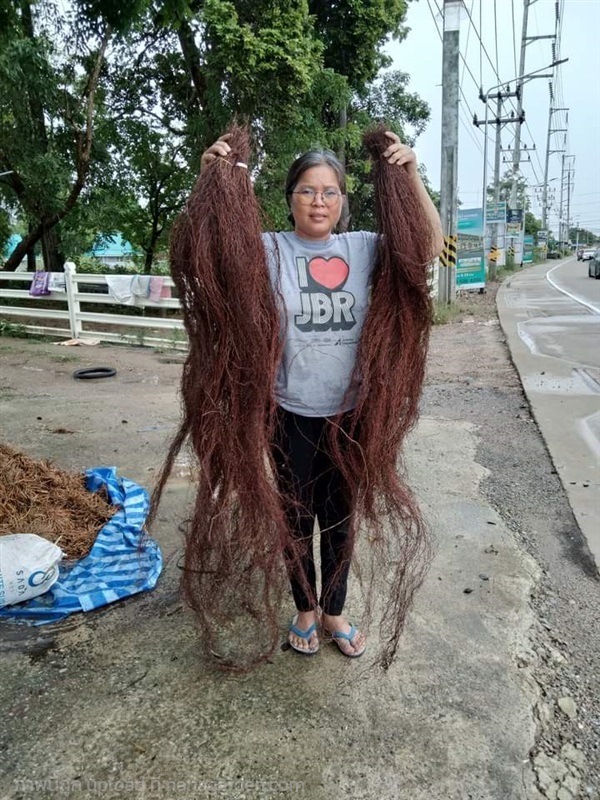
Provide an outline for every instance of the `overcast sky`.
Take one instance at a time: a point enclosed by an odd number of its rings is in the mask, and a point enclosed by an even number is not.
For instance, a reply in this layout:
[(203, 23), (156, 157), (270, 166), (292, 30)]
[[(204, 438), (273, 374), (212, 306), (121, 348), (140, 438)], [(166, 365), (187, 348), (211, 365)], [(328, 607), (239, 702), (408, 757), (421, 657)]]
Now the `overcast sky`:
[[(553, 114), (553, 128), (568, 128), (565, 153), (576, 157), (568, 160), (575, 169), (571, 202), (571, 221), (600, 234), (600, 0), (559, 0), (563, 18), (560, 57), (570, 60), (559, 68), (559, 79), (554, 83), (555, 107), (568, 107), (568, 125), (563, 112)], [(472, 123), (472, 112), (484, 118), (484, 104), (477, 98), (480, 81), (485, 92), (498, 83), (494, 69), (497, 61), (500, 81), (511, 82), (518, 73), (524, 0), (463, 0), (466, 8), (460, 30), (460, 48), (474, 81), (461, 59), (460, 70), (462, 91), (459, 131), (459, 195), (464, 207), (479, 207), (481, 203), (483, 171), (483, 125), (478, 130)], [(389, 44), (388, 51), (394, 62), (392, 68), (408, 72), (411, 77), (410, 88), (429, 103), (432, 113), (428, 128), (417, 141), (416, 149), (419, 160), (426, 165), (431, 184), (438, 189), (440, 184), (442, 43), (435, 24), (443, 32), (441, 9), (443, 0), (411, 0), (406, 21), (411, 30), (405, 42)], [(543, 181), (549, 106), (548, 79), (535, 79), (524, 85), (523, 103), (527, 124), (522, 126), (522, 144), (536, 145), (536, 154), (531, 153), (532, 164), (521, 163), (522, 173), (532, 187), (530, 194), (533, 212), (541, 218), (541, 196), (532, 188)], [(528, 36), (554, 34), (556, 0), (534, 0), (529, 7)], [(541, 40), (529, 43), (526, 51), (525, 74), (552, 63), (551, 40)], [(549, 214), (550, 228), (557, 232), (562, 153), (550, 157), (549, 186), (555, 188), (556, 201)], [(488, 176), (493, 176), (494, 126), (488, 126)], [(507, 148), (513, 140), (515, 124), (502, 129), (502, 147)], [(551, 150), (565, 147), (564, 133), (553, 134)], [(492, 64), (481, 48), (475, 27), (479, 32)], [(510, 155), (506, 153), (507, 164), (501, 164), (501, 174), (510, 167)], [(509, 114), (512, 107), (508, 101), (505, 107)]]

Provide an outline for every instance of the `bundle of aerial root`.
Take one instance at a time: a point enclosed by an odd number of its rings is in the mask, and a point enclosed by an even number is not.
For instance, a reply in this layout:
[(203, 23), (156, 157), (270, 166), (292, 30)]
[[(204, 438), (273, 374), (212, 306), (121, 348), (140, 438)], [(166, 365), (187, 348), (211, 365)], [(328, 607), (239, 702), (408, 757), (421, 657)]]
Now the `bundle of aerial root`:
[(85, 474), (68, 472), (58, 467), (49, 460), (35, 460), (7, 445), (0, 444), (0, 535), (20, 533), (34, 533), (58, 545), (68, 559), (81, 559), (88, 554), (100, 530), (118, 508), (110, 504), (105, 493), (87, 491)]
[[(283, 563), (298, 574), (300, 553), (285, 518), (295, 498), (283, 496), (274, 476), (273, 444), (276, 416), (275, 377), (282, 353), (280, 296), (272, 280), (262, 239), (262, 217), (246, 166), (250, 157), (249, 135), (243, 127), (231, 126), (228, 158), (218, 158), (202, 172), (171, 235), (171, 271), (179, 292), (190, 346), (181, 382), (182, 422), (171, 445), (152, 498), (150, 525), (179, 450), (187, 443), (197, 460), (199, 477), (196, 499), (186, 531), (183, 582), (184, 597), (196, 614), (205, 649), (216, 657), (221, 668), (244, 671), (271, 657), (280, 640), (279, 613), (287, 583)], [(402, 167), (390, 165), (380, 156), (389, 144), (381, 127), (364, 137), (375, 166), (375, 192), (380, 230), (370, 309), (361, 335), (355, 372), (361, 384), (355, 410), (331, 420), (328, 433), (334, 460), (346, 479), (353, 509), (346, 555), (369, 565), (359, 571), (368, 616), (377, 589), (383, 643), (376, 660), (385, 667), (392, 662), (412, 599), (424, 577), (430, 557), (430, 543), (418, 507), (405, 479), (399, 455), (406, 435), (417, 419), (432, 314), (427, 275), (434, 236), (414, 185)], [(358, 547), (358, 534), (365, 533), (364, 546)]]

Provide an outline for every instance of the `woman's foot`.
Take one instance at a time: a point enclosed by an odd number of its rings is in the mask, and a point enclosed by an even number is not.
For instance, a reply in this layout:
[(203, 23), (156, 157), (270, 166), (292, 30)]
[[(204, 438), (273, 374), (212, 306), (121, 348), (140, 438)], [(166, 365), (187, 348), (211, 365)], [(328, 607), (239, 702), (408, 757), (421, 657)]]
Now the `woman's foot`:
[(319, 648), (319, 640), (316, 628), (317, 615), (315, 610), (306, 612), (298, 612), (291, 622), (288, 638), (289, 643), (294, 650), (308, 654), (315, 654)]
[(333, 640), (343, 654), (349, 657), (358, 657), (366, 650), (366, 637), (346, 620), (343, 616), (333, 616), (322, 613), (322, 627), (332, 635)]

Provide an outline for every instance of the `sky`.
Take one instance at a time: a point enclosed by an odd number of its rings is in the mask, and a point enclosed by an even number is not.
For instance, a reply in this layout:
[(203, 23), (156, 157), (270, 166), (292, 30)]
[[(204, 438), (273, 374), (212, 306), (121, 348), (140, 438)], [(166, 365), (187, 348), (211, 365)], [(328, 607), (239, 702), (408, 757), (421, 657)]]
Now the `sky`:
[[(567, 128), (567, 133), (553, 133), (550, 149), (566, 148), (567, 164), (574, 168), (570, 205), (572, 223), (600, 234), (600, 0), (558, 0), (562, 26), (559, 58), (569, 58), (559, 69), (554, 85), (555, 106), (569, 108), (568, 112), (553, 113), (553, 128)], [(464, 0), (460, 33), (460, 83), (464, 97), (460, 98), (458, 194), (464, 208), (480, 207), (482, 194), (484, 125), (477, 129), (472, 123), (473, 112), (482, 120), (486, 109), (479, 97), (479, 85), (486, 92), (500, 82), (514, 83), (519, 71), (524, 0)], [(393, 59), (392, 69), (399, 69), (411, 75), (409, 90), (418, 94), (431, 105), (431, 119), (425, 132), (418, 138), (415, 148), (419, 161), (425, 165), (432, 187), (440, 189), (442, 42), (435, 25), (443, 34), (442, 0), (410, 0), (406, 21), (410, 31), (404, 42), (390, 42), (385, 50)], [(542, 218), (541, 189), (534, 188), (543, 182), (549, 111), (549, 80), (545, 78), (528, 81), (523, 88), (523, 105), (527, 122), (522, 126), (521, 145), (536, 146), (529, 162), (521, 162), (521, 171), (530, 186), (531, 211)], [(527, 36), (554, 34), (556, 0), (530, 0)], [(549, 191), (554, 189), (555, 201), (549, 212), (549, 228), (557, 233), (561, 178), (562, 152), (549, 156)], [(527, 44), (524, 74), (552, 64), (551, 39), (542, 39)], [(495, 126), (488, 126), (488, 177), (492, 182)], [(508, 148), (514, 137), (515, 125), (503, 126), (501, 137), (503, 149)], [(507, 163), (501, 163), (501, 175), (512, 166), (512, 156), (506, 152)], [(509, 114), (513, 107), (507, 101), (504, 112)], [(478, 31), (489, 58), (480, 45)], [(495, 100), (490, 102), (490, 113), (495, 107)]]

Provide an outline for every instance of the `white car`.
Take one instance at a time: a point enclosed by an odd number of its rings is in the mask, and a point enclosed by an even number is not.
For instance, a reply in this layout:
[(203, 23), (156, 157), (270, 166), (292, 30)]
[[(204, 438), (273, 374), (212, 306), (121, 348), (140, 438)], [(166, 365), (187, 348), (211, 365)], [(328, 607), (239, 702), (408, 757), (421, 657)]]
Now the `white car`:
[(582, 251), (581, 260), (583, 261), (590, 260), (593, 256), (597, 248), (595, 247), (591, 247), (593, 248), (586, 248)]

